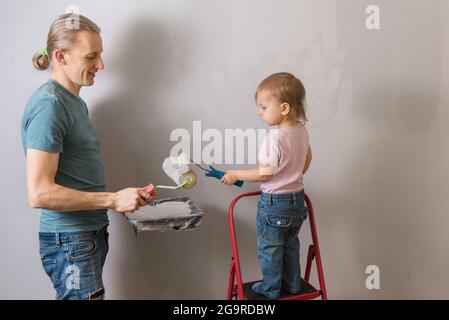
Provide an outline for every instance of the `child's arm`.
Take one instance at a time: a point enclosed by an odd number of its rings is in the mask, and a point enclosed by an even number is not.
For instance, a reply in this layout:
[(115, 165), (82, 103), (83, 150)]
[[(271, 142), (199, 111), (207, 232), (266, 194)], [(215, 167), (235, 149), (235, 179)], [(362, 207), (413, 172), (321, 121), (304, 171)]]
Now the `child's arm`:
[(305, 166), (304, 167), (303, 174), (305, 174), (308, 169), (309, 169), (312, 158), (312, 153), (311, 148), (309, 145), (308, 152), (306, 158)]
[(266, 182), (272, 179), (272, 175), (261, 174), (265, 171), (267, 171), (266, 166), (261, 165), (257, 168), (246, 170), (231, 170), (227, 171), (225, 175), (222, 177), (221, 182), (227, 185), (232, 185), (238, 180), (252, 182)]

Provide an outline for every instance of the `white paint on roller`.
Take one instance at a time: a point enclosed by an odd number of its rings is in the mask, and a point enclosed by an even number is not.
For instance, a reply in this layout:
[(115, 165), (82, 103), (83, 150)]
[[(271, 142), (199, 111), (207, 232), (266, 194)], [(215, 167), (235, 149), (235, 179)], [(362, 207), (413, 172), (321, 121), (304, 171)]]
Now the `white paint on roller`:
[(178, 185), (182, 183), (181, 177), (189, 171), (190, 171), (189, 164), (189, 159), (185, 153), (181, 153), (178, 157), (170, 157), (165, 159), (162, 166), (163, 171)]
[(191, 208), (189, 203), (180, 201), (167, 201), (169, 202), (160, 203), (155, 206), (150, 205), (142, 207), (134, 213), (127, 214), (127, 218), (139, 221), (143, 221), (154, 220), (162, 218), (178, 217), (183, 216), (187, 216), (191, 214)]

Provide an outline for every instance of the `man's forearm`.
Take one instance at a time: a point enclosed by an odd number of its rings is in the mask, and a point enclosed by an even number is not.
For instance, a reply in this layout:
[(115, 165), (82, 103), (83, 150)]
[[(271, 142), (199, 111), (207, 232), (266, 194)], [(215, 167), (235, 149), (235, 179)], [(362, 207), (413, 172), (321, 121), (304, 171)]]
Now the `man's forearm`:
[(51, 210), (64, 212), (73, 211), (98, 210), (103, 209), (108, 209), (113, 207), (114, 193), (102, 192), (85, 192), (67, 188), (57, 184), (53, 184), (42, 190), (36, 190), (30, 200), (32, 206), (36, 208), (43, 208)]

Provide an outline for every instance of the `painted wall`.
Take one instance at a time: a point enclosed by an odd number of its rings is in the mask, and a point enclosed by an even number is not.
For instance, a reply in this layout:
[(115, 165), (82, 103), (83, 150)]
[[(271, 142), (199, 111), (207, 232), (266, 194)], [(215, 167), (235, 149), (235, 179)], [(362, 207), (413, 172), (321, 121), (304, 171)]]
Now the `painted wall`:
[[(442, 0), (392, 0), (212, 1), (200, 0), (178, 1), (21, 1), (0, 3), (2, 77), (0, 88), (2, 100), (0, 134), (2, 154), (1, 163), (0, 286), (0, 299), (52, 299), (55, 294), (41, 266), (38, 251), (38, 211), (29, 207), (26, 193), (25, 160), (20, 141), (20, 119), (29, 96), (49, 77), (49, 72), (37, 72), (30, 63), (33, 53), (44, 46), (50, 23), (71, 4), (102, 27), (105, 69), (97, 75), (95, 86), (83, 89), (82, 93), (100, 137), (109, 192), (130, 186), (143, 186), (150, 180), (156, 183), (170, 183), (160, 167), (175, 143), (169, 140), (170, 133), (179, 127), (192, 131), (193, 120), (200, 120), (202, 129), (266, 128), (257, 115), (253, 97), (257, 84), (270, 73), (287, 70), (302, 79), (308, 92), (308, 126), (314, 157), (311, 168), (305, 179), (306, 191), (313, 199), (329, 297), (334, 299), (449, 298), (449, 238), (448, 227), (449, 189), (449, 105), (449, 41), (448, 26), (449, 4)], [(201, 177), (194, 190), (160, 192), (161, 197), (186, 195), (207, 213), (200, 228), (190, 232), (147, 232), (136, 237), (122, 215), (110, 211), (111, 249), (107, 259), (104, 276), (108, 299), (221, 299), (226, 295), (231, 250), (227, 224), (227, 206), (240, 192), (257, 190), (259, 185), (247, 183), (243, 190), (222, 186), (216, 181)], [(255, 198), (239, 205), (236, 218), (244, 280), (256, 280), (260, 275), (256, 254)], [(365, 8), (376, 4), (380, 9), (380, 30), (367, 30)], [(380, 269), (380, 290), (367, 290), (365, 270), (371, 264)], [(303, 261), (310, 238), (306, 223), (300, 235)], [(223, 169), (242, 166), (218, 165)]]

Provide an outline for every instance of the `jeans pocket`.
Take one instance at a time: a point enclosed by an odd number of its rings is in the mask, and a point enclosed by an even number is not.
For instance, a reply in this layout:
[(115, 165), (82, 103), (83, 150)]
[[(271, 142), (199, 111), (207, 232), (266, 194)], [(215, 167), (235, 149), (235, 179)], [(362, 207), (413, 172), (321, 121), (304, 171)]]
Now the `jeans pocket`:
[(300, 209), (300, 215), (299, 215), (302, 221), (305, 221), (307, 219), (308, 213), (308, 208), (306, 207), (304, 207)]
[(40, 252), (40, 256), (42, 263), (50, 264), (55, 264), (57, 263), (57, 259), (58, 253), (60, 249), (56, 247), (57, 248), (49, 249), (51, 248), (42, 249), (41, 247)]
[(50, 278), (57, 264), (57, 258), (58, 252), (53, 252), (49, 251), (47, 252), (41, 252), (41, 262), (45, 272)]
[(89, 240), (84, 240), (76, 241), (70, 244), (70, 249), (69, 256), (71, 261), (78, 261), (86, 258), (92, 255), (96, 252), (97, 246), (95, 239), (87, 239)]
[(264, 230), (263, 235), (266, 240), (277, 241), (282, 241), (286, 232), (287, 232), (292, 222), (292, 216), (278, 215), (270, 214), (266, 216)]
[(57, 288), (59, 284), (58, 269), (58, 257), (62, 249), (62, 248), (55, 245), (41, 244), (40, 253), (41, 262), (43, 267), (44, 271), (50, 279), (54, 287)]
[(61, 251), (62, 247), (53, 242), (40, 241), (39, 244), (39, 252), (42, 263), (54, 264), (58, 262), (57, 261), (58, 253)]

